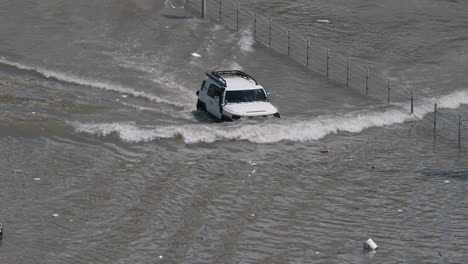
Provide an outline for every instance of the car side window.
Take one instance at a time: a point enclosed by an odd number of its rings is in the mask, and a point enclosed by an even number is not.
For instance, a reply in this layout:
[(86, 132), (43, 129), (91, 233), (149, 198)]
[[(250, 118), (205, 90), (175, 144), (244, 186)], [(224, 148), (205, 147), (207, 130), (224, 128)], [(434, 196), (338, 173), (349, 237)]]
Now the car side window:
[(214, 98), (216, 96), (221, 96), (221, 89), (215, 85), (213, 84), (212, 83), (208, 89), (207, 95), (212, 98)]

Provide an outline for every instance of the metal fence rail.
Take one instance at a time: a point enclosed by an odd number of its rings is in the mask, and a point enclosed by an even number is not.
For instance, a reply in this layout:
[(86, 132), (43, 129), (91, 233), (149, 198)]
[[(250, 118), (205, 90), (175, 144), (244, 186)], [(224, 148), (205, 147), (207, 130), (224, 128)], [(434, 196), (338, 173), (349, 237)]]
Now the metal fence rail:
[[(206, 16), (210, 18), (221, 22), (233, 30), (250, 29), (256, 42), (273, 49), (282, 54), (287, 55), (297, 62), (314, 71), (322, 74), (332, 80), (336, 81), (356, 90), (365, 95), (389, 103), (407, 103), (409, 112), (422, 121), (433, 128), (435, 136), (442, 128), (452, 128), (450, 132), (438, 133), (438, 136), (455, 139), (460, 147), (464, 138), (468, 138), (468, 120), (452, 112), (441, 115), (441, 111), (434, 107), (420, 103), (412, 91), (403, 86), (384, 78), (371, 69), (348, 58), (317, 45), (293, 30), (287, 28), (267, 17), (253, 12), (249, 8), (234, 1), (224, 0), (206, 0)], [(184, 0), (185, 5), (202, 14), (202, 0)], [(427, 113), (433, 113), (432, 122), (427, 117)]]

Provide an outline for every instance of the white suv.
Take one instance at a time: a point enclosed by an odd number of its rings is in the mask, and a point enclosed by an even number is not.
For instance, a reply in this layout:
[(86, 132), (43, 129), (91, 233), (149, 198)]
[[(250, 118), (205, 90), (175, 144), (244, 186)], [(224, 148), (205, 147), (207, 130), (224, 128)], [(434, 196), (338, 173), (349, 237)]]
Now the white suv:
[(218, 120), (225, 121), (231, 121), (240, 119), (244, 117), (268, 117), (273, 116), (279, 118), (280, 116), (277, 109), (269, 102), (268, 95), (262, 86), (258, 84), (256, 80), (247, 74), (241, 71), (234, 70), (232, 71), (219, 71), (207, 73), (208, 78), (204, 80), (200, 89), (196, 93), (198, 97), (197, 106), (197, 110), (203, 111), (207, 112)]

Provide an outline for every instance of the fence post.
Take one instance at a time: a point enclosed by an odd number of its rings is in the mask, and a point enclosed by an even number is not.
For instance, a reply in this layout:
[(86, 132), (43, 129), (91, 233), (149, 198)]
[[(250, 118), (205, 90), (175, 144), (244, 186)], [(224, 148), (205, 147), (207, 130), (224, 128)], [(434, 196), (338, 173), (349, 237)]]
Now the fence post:
[(290, 54), (290, 37), (291, 39), (290, 35), (290, 31), (288, 30), (287, 29), (287, 34), (288, 42), (287, 43), (288, 47), (286, 48), (288, 48), (287, 53), (289, 57)]
[(237, 3), (236, 18), (236, 30), (238, 33), (239, 29), (239, 3)]
[(269, 36), (268, 47), (272, 48), (271, 47), (271, 43), (272, 37), (271, 32), (272, 34), (272, 21), (270, 18), (269, 23)]
[(388, 80), (387, 85), (387, 94), (388, 92), (387, 97), (387, 103), (390, 103), (391, 99), (390, 98), (390, 91), (391, 89), (390, 80)]
[(346, 79), (346, 84), (349, 88), (349, 58), (347, 58), (346, 63), (346, 76), (347, 74)]
[(433, 116), (434, 120), (434, 136), (436, 135), (436, 131), (437, 119), (437, 103), (435, 103), (434, 106), (434, 118)]
[(309, 67), (309, 54), (310, 44), (310, 40), (307, 40), (307, 46), (306, 51), (307, 49), (306, 60), (306, 65), (308, 69)]
[(368, 96), (369, 87), (368, 83), (369, 79), (369, 68), (367, 68), (366, 71), (366, 84), (365, 82), (366, 87), (364, 88), (366, 88), (365, 95)]
[(327, 49), (327, 54), (326, 52), (327, 57), (326, 60), (327, 58), (326, 63), (326, 75), (328, 79), (329, 76), (329, 57), (330, 59), (329, 54), (329, 49)]
[(201, 18), (205, 18), (206, 16), (207, 7), (206, 4), (206, 0), (201, 0)]
[(460, 114), (459, 116), (458, 125), (458, 144), (460, 148), (461, 144), (461, 127), (462, 123), (461, 118), (462, 118)]
[(258, 39), (257, 38), (256, 36), (257, 34), (257, 16), (255, 12), (254, 14), (254, 40)]
[(410, 97), (411, 103), (411, 114), (415, 113), (414, 112), (414, 100), (413, 93), (411, 90), (410, 94), (411, 98)]
[(222, 21), (222, 0), (219, 0), (219, 21)]

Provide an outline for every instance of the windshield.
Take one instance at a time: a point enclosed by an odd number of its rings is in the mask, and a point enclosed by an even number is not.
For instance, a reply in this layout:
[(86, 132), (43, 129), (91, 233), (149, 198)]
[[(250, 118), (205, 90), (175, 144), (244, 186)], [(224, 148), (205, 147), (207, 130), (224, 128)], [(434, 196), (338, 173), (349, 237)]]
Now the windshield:
[(267, 98), (265, 93), (263, 89), (257, 89), (253, 90), (246, 90), (232, 91), (228, 91), (226, 92), (225, 101), (227, 103), (239, 103), (244, 102), (263, 101), (267, 101)]

